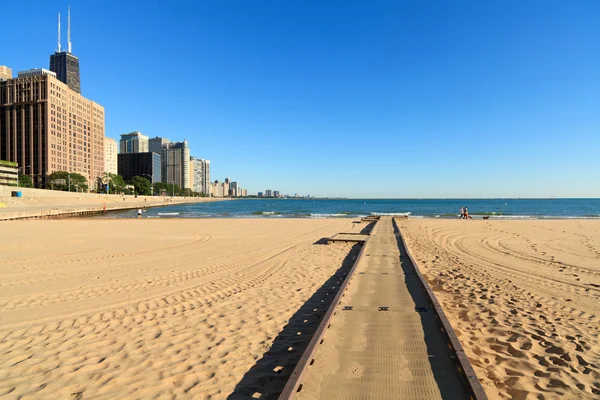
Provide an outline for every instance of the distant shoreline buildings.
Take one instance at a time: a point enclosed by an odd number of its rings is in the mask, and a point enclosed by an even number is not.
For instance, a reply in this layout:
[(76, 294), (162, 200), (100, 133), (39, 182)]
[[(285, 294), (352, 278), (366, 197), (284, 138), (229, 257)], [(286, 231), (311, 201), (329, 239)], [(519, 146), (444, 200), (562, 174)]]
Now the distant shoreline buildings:
[[(105, 110), (101, 105), (81, 96), (81, 86), (79, 58), (72, 53), (70, 13), (70, 7), (68, 13), (68, 44), (66, 52), (61, 47), (60, 12), (58, 16), (58, 45), (56, 51), (50, 55), (49, 69), (37, 68), (19, 72), (15, 79), (12, 74), (12, 69), (0, 65), (0, 160), (15, 164), (17, 175), (27, 175), (31, 177), (35, 188), (51, 188), (50, 176), (53, 172), (62, 171), (81, 174), (86, 178), (90, 190), (103, 190), (108, 174), (121, 175), (126, 181), (138, 175), (154, 183), (162, 182), (206, 196), (223, 197), (246, 197), (249, 193), (237, 182), (226, 178), (224, 182), (211, 181), (211, 160), (191, 156), (187, 139), (177, 143), (161, 137), (150, 138), (138, 131), (122, 134), (119, 142), (105, 135)], [(271, 193), (269, 189), (267, 197), (280, 197), (278, 191)]]

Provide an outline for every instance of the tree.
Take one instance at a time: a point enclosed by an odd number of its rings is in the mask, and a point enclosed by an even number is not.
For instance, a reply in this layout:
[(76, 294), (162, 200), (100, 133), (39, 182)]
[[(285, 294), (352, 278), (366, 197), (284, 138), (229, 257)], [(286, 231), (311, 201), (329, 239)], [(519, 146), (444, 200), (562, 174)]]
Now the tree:
[(49, 175), (49, 181), (51, 186), (55, 189), (67, 191), (87, 191), (88, 189), (87, 179), (82, 175), (78, 173), (69, 173), (65, 171), (56, 171)]
[(159, 182), (155, 182), (154, 185), (154, 192), (158, 194), (163, 194), (163, 193), (168, 196), (176, 195), (177, 196), (181, 196), (182, 194), (182, 189), (177, 185), (176, 185), (169, 183)]
[(26, 175), (19, 175), (18, 182), (19, 180), (19, 185), (20, 187), (31, 188), (33, 187), (33, 182), (30, 176)]
[(152, 188), (151, 184), (149, 180), (143, 177), (137, 176), (136, 176), (131, 179), (131, 184), (133, 185), (135, 189), (135, 193), (139, 195), (152, 195)]
[[(124, 191), (126, 185), (122, 177), (122, 176), (106, 172), (104, 178), (105, 182), (108, 186), (109, 192), (107, 193), (118, 194)], [(103, 192), (106, 193), (106, 186)]]

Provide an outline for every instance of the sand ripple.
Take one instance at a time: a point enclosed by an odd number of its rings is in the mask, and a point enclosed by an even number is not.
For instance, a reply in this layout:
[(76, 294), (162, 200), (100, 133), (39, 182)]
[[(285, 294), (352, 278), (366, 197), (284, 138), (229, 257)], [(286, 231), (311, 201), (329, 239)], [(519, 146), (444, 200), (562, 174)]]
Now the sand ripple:
[[(17, 221), (2, 224), (13, 236), (0, 243), (0, 358), (0, 397), (50, 399), (175, 398), (226, 398), (255, 364), (267, 353), (287, 322), (307, 300), (321, 301), (312, 294), (338, 270), (351, 249), (350, 245), (323, 246), (314, 243), (322, 237), (354, 228), (349, 220), (108, 220), (65, 220), (61, 221)], [(289, 373), (293, 365), (279, 363), (270, 374)]]
[(595, 399), (600, 397), (600, 238), (600, 221), (462, 221), (410, 220), (402, 223), (401, 228), (420, 268), (424, 271), (457, 331), (468, 355), (491, 398), (536, 399), (544, 398)]

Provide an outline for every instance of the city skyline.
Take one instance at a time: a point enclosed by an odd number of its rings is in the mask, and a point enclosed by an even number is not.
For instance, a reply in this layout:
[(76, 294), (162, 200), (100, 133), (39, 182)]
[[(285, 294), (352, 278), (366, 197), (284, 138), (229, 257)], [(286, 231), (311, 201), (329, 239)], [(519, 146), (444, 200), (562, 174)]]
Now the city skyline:
[[(490, 5), (461, 2), (452, 7), (439, 2), (428, 7), (394, 2), (306, 4), (292, 1), (283, 5), (260, 1), (252, 6), (202, 3), (169, 7), (159, 13), (132, 3), (109, 2), (92, 6), (77, 0), (71, 3), (71, 23), (81, 64), (82, 94), (107, 108), (106, 136), (115, 139), (122, 133), (136, 130), (177, 140), (187, 139), (195, 155), (214, 160), (213, 176), (236, 175), (255, 194), (267, 184), (279, 186), (282, 193), (311, 193), (318, 196), (413, 198), (487, 197), (600, 197), (598, 185), (588, 185), (600, 172), (594, 149), (600, 148), (600, 121), (594, 106), (600, 103), (600, 63), (595, 38), (600, 31), (592, 16), (600, 14), (600, 4), (588, 0), (569, 5), (556, 2), (512, 2)], [(40, 4), (23, 33), (12, 37), (0, 52), (0, 62), (17, 71), (47, 66), (47, 56), (56, 50), (56, 13), (67, 8), (66, 3)], [(360, 164), (352, 160), (362, 148), (378, 148), (377, 155)], [(157, 49), (166, 48), (178, 57), (170, 57), (168, 65), (154, 60)], [(158, 95), (157, 84), (163, 78), (170, 80), (168, 96)], [(23, 25), (8, 19), (7, 30), (24, 30)], [(15, 14), (22, 6), (11, 2), (4, 11)], [(150, 28), (161, 22), (160, 36)]]

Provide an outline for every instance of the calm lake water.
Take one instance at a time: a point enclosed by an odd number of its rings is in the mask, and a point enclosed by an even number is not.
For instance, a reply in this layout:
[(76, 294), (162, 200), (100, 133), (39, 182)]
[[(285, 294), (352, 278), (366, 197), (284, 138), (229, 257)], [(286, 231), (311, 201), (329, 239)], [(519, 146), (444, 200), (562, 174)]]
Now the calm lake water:
[[(377, 214), (407, 215), (411, 218), (457, 218), (461, 206), (468, 207), (469, 213), (475, 219), (487, 216), (493, 219), (536, 219), (579, 218), (600, 219), (600, 199), (428, 199), (333, 199), (329, 200), (317, 199), (239, 199), (241, 200), (223, 201), (169, 206), (149, 209), (144, 212), (144, 217), (165, 218), (312, 218), (345, 217), (353, 218)], [(125, 212), (108, 214), (102, 218), (125, 218), (137, 216), (135, 210)]]

